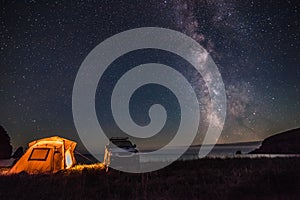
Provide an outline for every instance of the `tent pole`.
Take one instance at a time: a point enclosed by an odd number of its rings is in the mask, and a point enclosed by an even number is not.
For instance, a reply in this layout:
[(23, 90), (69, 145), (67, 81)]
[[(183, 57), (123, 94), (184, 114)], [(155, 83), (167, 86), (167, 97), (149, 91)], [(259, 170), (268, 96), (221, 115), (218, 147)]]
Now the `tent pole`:
[(63, 169), (65, 169), (65, 140), (63, 140), (63, 145), (62, 149), (63, 159), (62, 158), (63, 162)]

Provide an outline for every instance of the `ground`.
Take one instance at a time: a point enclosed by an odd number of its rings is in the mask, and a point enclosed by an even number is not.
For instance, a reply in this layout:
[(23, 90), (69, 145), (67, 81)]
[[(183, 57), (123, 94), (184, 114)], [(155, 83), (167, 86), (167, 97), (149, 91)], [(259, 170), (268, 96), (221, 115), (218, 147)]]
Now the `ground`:
[(90, 165), (83, 165), (67, 170), (61, 171), (55, 174), (47, 175), (31, 175), (23, 174), (8, 176), (4, 175), (0, 176), (0, 199), (300, 199), (300, 158), (232, 158), (230, 159), (205, 159), (190, 161), (178, 161), (167, 167), (161, 170), (149, 173), (141, 174), (132, 174), (124, 173), (112, 170), (106, 173), (102, 164)]

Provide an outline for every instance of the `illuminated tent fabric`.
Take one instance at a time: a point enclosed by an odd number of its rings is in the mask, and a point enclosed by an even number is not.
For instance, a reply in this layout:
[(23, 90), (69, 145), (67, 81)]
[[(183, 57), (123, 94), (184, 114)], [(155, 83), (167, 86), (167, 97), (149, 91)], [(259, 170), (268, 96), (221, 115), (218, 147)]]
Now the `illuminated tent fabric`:
[(55, 137), (46, 138), (34, 141), (29, 144), (29, 148), (16, 164), (11, 168), (10, 173), (15, 173), (26, 172), (31, 174), (38, 173), (54, 173), (58, 171), (63, 169), (67, 169), (73, 166), (76, 162), (74, 155), (74, 150), (77, 143), (57, 136), (53, 136)]

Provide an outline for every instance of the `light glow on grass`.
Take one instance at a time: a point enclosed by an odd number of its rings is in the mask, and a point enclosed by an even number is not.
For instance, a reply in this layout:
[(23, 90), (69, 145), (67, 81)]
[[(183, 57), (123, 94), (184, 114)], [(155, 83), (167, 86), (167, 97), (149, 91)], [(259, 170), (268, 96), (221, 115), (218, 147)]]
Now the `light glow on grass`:
[(10, 169), (11, 168), (0, 168), (0, 176), (4, 175), (8, 175), (8, 173)]
[(75, 166), (68, 169), (67, 171), (78, 172), (80, 172), (84, 170), (102, 170), (106, 169), (105, 165), (102, 163), (96, 163), (94, 164), (83, 164), (75, 165)]

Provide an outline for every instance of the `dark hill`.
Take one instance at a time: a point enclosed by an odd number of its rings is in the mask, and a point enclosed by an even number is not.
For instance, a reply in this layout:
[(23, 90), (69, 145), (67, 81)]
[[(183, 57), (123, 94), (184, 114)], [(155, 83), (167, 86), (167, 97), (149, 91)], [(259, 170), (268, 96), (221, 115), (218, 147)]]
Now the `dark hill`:
[(249, 153), (254, 154), (300, 154), (300, 128), (298, 128), (274, 135), (267, 138), (263, 141), (261, 146), (257, 149)]

